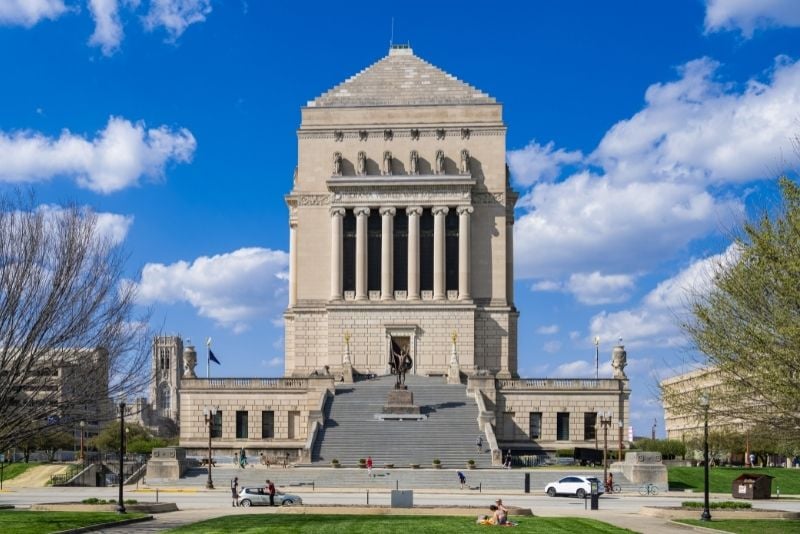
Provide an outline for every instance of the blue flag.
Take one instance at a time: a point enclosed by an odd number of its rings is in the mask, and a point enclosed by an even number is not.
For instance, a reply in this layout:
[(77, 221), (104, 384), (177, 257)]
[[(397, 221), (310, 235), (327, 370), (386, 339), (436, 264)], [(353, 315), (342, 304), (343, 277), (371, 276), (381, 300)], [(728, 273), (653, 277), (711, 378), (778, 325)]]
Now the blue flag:
[(215, 356), (212, 350), (209, 347), (209, 360), (221, 365), (221, 363)]

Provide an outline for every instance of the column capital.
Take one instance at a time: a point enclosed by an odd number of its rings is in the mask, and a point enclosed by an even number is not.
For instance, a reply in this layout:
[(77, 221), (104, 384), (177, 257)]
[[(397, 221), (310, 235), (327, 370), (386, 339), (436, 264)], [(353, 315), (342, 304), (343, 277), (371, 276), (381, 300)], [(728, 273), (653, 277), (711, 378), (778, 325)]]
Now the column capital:
[(435, 206), (432, 208), (432, 212), (433, 216), (441, 214), (446, 216), (450, 209), (446, 206)]
[(369, 216), (370, 212), (370, 208), (368, 207), (357, 207), (353, 209), (355, 216)]
[(408, 216), (415, 215), (421, 215), (423, 211), (423, 208), (419, 206), (408, 206), (405, 211)]
[(396, 208), (394, 207), (380, 207), (379, 210), (379, 214), (382, 216), (388, 215), (395, 216), (396, 212)]
[(330, 209), (330, 213), (331, 217), (340, 216), (344, 216), (346, 212), (345, 208), (343, 207), (333, 207)]
[(465, 206), (458, 206), (456, 209), (458, 215), (468, 214), (467, 215), (473, 214), (474, 210), (473, 206), (467, 205), (463, 205)]

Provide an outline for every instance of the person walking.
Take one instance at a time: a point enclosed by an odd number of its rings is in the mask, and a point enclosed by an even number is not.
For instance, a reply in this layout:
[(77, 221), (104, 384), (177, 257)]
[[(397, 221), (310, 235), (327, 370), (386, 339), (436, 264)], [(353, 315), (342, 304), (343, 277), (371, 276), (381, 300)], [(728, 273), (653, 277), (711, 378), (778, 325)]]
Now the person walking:
[(482, 436), (480, 435), (479, 434), (476, 440), (476, 445), (479, 453), (482, 452), (483, 446)]
[(239, 507), (238, 498), (238, 477), (234, 477), (234, 478), (231, 482), (232, 504), (233, 507)]
[(270, 506), (274, 506), (274, 498), (276, 493), (276, 489), (274, 484), (271, 480), (267, 480), (267, 487), (269, 495), (270, 501)]
[(247, 460), (246, 453), (244, 448), (241, 448), (239, 453), (240, 467), (244, 469), (245, 468), (247, 464)]
[(460, 485), (460, 489), (462, 489), (463, 490), (466, 483), (466, 477), (464, 473), (458, 470), (457, 474), (459, 479)]
[(368, 476), (373, 477), (372, 473), (373, 461), (370, 455), (368, 457), (366, 461), (367, 473), (368, 471)]

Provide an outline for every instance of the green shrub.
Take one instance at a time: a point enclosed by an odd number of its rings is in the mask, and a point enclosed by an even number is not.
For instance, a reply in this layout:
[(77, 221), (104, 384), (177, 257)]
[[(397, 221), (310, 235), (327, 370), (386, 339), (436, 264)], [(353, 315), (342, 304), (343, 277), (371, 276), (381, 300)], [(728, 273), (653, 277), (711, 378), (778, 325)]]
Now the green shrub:
[[(709, 509), (752, 509), (752, 504), (748, 502), (730, 501), (723, 501), (721, 502), (713, 502), (709, 503)], [(685, 501), (680, 504), (684, 508), (700, 509), (704, 507), (704, 503), (696, 501)]]

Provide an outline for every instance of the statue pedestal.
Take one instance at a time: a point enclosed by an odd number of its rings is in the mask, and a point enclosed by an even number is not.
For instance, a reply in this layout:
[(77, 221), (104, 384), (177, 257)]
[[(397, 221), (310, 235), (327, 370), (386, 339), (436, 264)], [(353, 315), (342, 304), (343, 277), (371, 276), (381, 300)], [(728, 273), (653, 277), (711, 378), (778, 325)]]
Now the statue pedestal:
[(447, 384), (461, 384), (460, 368), (458, 363), (456, 361), (455, 363), (451, 362), (448, 373), (447, 378)]
[(406, 389), (391, 389), (387, 396), (387, 401), (383, 408), (383, 413), (390, 414), (420, 414), (420, 407), (413, 404), (413, 393)]
[(347, 383), (353, 383), (354, 380), (353, 375), (353, 369), (351, 364), (348, 361), (342, 364), (342, 382)]

